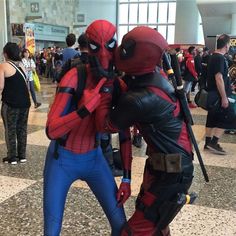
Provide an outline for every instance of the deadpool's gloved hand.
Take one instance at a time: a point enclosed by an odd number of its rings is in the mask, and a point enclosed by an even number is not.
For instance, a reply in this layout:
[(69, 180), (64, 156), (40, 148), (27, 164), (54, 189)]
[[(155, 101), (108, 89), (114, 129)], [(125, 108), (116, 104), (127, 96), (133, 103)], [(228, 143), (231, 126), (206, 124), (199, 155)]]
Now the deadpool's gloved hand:
[(131, 180), (129, 179), (125, 179), (123, 178), (118, 191), (117, 196), (118, 206), (119, 206), (123, 205), (130, 196), (131, 194), (131, 185), (130, 187)]
[(90, 89), (85, 89), (83, 93), (83, 95), (80, 101), (79, 102), (79, 108), (77, 111), (78, 115), (82, 118), (83, 118), (92, 113), (97, 107), (100, 103), (101, 97), (100, 92), (99, 94), (101, 88), (107, 80), (106, 78), (102, 78), (94, 89), (88, 90)]

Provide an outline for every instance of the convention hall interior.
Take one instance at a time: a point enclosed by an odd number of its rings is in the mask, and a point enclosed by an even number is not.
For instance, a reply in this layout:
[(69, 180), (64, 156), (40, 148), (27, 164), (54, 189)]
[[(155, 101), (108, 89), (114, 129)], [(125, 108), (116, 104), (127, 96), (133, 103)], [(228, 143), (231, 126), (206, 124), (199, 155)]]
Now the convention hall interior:
[[(24, 49), (25, 45), (25, 24), (34, 25), (34, 45), (35, 55), (41, 55), (43, 48), (50, 49), (57, 47), (61, 49), (66, 47), (66, 36), (70, 33), (76, 34), (76, 43), (73, 48), (78, 48), (77, 39), (94, 20), (104, 19), (114, 24), (117, 28), (117, 41), (119, 46), (123, 36), (137, 26), (147, 26), (156, 29), (167, 41), (170, 47), (186, 50), (193, 45), (199, 53), (206, 48), (211, 52), (215, 51), (217, 37), (222, 34), (228, 34), (231, 38), (231, 47), (236, 49), (236, 0), (49, 0), (0, 0), (0, 51), (7, 42), (14, 42)], [(48, 73), (38, 73), (41, 87), (36, 93), (38, 105), (32, 102), (29, 112), (27, 136), (26, 162), (14, 164), (1, 162), (7, 156), (7, 148), (5, 140), (5, 130), (2, 117), (0, 121), (0, 236), (43, 236), (44, 221), (43, 210), (43, 173), (47, 151), (50, 143), (45, 131), (48, 112), (53, 102), (58, 84)], [(197, 193), (197, 197), (193, 204), (186, 204), (170, 224), (171, 236), (236, 236), (236, 130), (230, 130), (221, 136), (219, 143), (226, 151), (226, 155), (219, 155), (204, 148), (207, 111), (198, 106), (190, 109), (194, 122), (192, 129), (209, 178), (209, 182), (205, 181), (196, 153), (194, 157), (194, 178), (189, 192)], [(61, 236), (106, 236), (111, 235), (110, 225), (99, 203), (85, 181), (77, 180), (71, 186), (67, 196), (61, 232)], [(144, 167), (147, 158), (145, 142), (141, 136), (139, 145), (132, 144), (132, 170), (131, 195), (124, 205), (127, 220), (131, 217), (135, 210), (135, 203), (143, 179)], [(119, 148), (119, 135), (115, 132), (112, 136), (112, 148)], [(198, 85), (190, 94), (193, 101), (198, 90)], [(122, 176), (118, 175), (114, 178), (119, 188)], [(134, 135), (134, 130), (131, 126), (131, 134)], [(0, 62), (4, 62), (3, 53)], [(137, 236), (149, 236), (144, 233)]]

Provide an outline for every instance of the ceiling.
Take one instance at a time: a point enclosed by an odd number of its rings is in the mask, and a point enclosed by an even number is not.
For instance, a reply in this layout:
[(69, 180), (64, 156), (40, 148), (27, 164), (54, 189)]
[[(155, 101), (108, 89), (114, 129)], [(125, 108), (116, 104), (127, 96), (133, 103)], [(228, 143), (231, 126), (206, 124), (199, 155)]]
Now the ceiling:
[(208, 47), (214, 49), (215, 41), (215, 36), (223, 33), (230, 34), (231, 34), (232, 16), (232, 14), (236, 14), (236, 0), (196, 0), (197, 5), (202, 18), (203, 28), (205, 38), (205, 42)]

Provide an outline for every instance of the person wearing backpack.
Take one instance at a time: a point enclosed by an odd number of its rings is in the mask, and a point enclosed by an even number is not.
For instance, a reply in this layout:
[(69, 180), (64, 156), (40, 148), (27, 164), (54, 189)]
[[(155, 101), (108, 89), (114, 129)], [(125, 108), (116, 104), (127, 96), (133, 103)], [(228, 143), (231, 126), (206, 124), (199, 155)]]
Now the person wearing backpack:
[(188, 49), (188, 51), (185, 55), (185, 60), (184, 58), (185, 64), (185, 71), (183, 75), (184, 85), (184, 90), (185, 90), (189, 106), (189, 108), (194, 108), (198, 107), (190, 100), (190, 95), (192, 84), (193, 82), (198, 80), (198, 75), (195, 69), (194, 61), (195, 51), (196, 51), (194, 46), (190, 46)]
[[(114, 178), (106, 161), (102, 154), (101, 146), (95, 146), (95, 142), (97, 131), (95, 121), (96, 109), (100, 103), (101, 91), (109, 96), (111, 92), (110, 83), (113, 83), (114, 73), (113, 60), (117, 43), (115, 38), (116, 30), (115, 26), (106, 20), (97, 20), (90, 24), (86, 31), (86, 35), (89, 41), (89, 64), (82, 64), (69, 70), (63, 77), (57, 89), (57, 93), (48, 115), (46, 130), (48, 137), (52, 140), (48, 148), (44, 170), (44, 235), (59, 235), (61, 230), (64, 208), (67, 194), (70, 187), (73, 182), (80, 179), (86, 182), (98, 200), (110, 223), (112, 236), (120, 236), (121, 230), (126, 221), (124, 210), (122, 204), (127, 200), (130, 195), (130, 181), (126, 178), (126, 174), (130, 172), (131, 158), (131, 151), (127, 148), (121, 152), (126, 154), (124, 166), (125, 167), (123, 180), (118, 191)], [(130, 139), (127, 140), (130, 148), (131, 146)]]

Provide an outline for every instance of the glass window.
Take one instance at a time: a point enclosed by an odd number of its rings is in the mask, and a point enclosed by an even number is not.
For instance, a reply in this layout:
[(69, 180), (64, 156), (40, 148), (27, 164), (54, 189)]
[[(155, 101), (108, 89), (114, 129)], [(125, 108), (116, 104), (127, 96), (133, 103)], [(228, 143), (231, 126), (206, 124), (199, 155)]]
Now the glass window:
[(158, 16), (158, 23), (167, 23), (167, 15), (168, 3), (159, 3)]
[(127, 25), (128, 21), (128, 4), (120, 4), (119, 13), (119, 23), (122, 24), (126, 23)]
[(129, 27), (129, 31), (130, 31), (138, 25), (130, 25)]
[(169, 44), (173, 44), (174, 43), (175, 33), (175, 26), (173, 25), (169, 25), (168, 28), (167, 37), (167, 41)]
[(140, 3), (139, 6), (139, 23), (147, 23), (147, 10), (148, 4), (146, 3)]
[(160, 27), (159, 25), (157, 29), (160, 34), (166, 39), (166, 30), (167, 26), (165, 25), (161, 25)]
[(138, 17), (137, 19), (138, 13), (137, 15), (138, 8), (138, 4), (130, 4), (129, 17), (129, 23), (133, 24), (131, 23), (137, 23), (137, 21)]
[(119, 16), (118, 20), (119, 24), (118, 32), (119, 32), (118, 36), (118, 40), (121, 41), (123, 35), (134, 28), (135, 26), (140, 25), (144, 25), (148, 26), (152, 28), (157, 28), (158, 31), (166, 38), (169, 43), (174, 43), (175, 28), (176, 8), (176, 0), (119, 0)]
[(168, 19), (168, 23), (175, 23), (176, 11), (176, 3), (172, 2), (174, 3), (169, 3), (169, 8)]
[(157, 25), (148, 25), (150, 28), (157, 29)]
[(120, 26), (119, 29), (118, 37), (119, 41), (118, 39), (118, 44), (120, 44), (123, 36), (128, 32), (128, 26)]
[(148, 22), (149, 23), (156, 23), (157, 21), (157, 3), (150, 3), (149, 6)]

